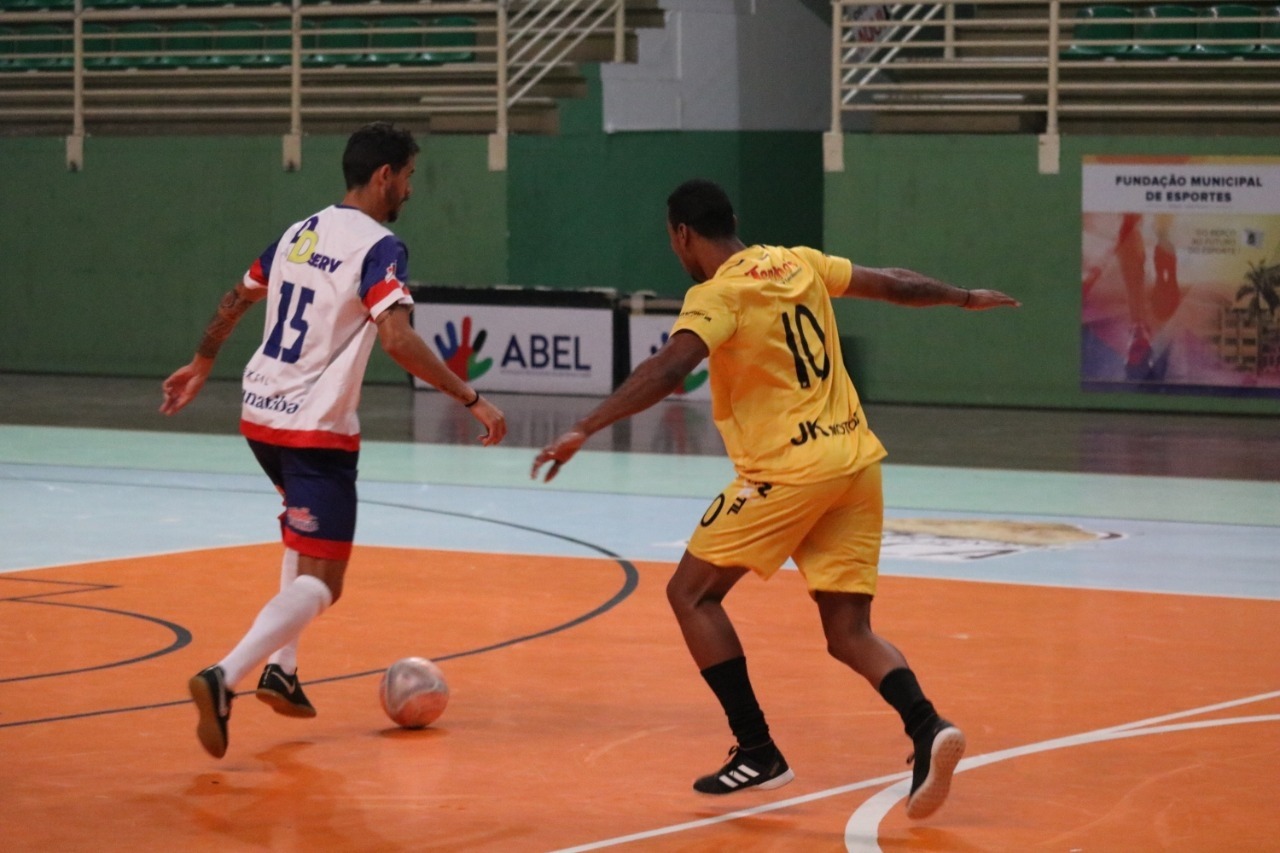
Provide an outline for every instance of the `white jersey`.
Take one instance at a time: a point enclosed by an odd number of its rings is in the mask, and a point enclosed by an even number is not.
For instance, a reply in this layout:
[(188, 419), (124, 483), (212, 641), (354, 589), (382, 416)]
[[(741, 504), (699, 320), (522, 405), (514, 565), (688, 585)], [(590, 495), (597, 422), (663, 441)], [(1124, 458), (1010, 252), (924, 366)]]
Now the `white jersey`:
[(377, 335), (376, 318), (396, 303), (413, 304), (407, 286), (407, 248), (383, 225), (355, 208), (335, 204), (294, 225), (261, 254), (243, 278), (247, 289), (267, 288), (264, 339), (244, 371), (241, 431), (247, 438), (280, 446), (358, 450), (359, 444), (358, 405), (367, 362)]

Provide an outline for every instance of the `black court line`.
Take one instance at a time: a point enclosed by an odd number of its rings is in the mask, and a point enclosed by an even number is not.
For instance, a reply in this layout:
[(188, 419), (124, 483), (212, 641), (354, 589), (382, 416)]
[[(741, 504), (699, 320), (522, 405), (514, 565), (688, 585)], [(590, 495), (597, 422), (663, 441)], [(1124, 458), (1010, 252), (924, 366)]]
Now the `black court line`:
[[(381, 501), (360, 501), (366, 504), (434, 514), (487, 523), (547, 536), (584, 547), (612, 560), (623, 570), (623, 583), (615, 594), (593, 609), (556, 626), (489, 645), (431, 658), (438, 661), (445, 661), (497, 650), (562, 632), (606, 613), (630, 596), (638, 586), (639, 572), (632, 563), (606, 548), (574, 537), (527, 525), (497, 519), (478, 517), (464, 513)], [(1, 729), (188, 705), (189, 699), (173, 701), (11, 722), (0, 723)], [(124, 665), (169, 653), (191, 642), (191, 633), (178, 625), (147, 616), (78, 605), (62, 605), (106, 612), (121, 613), (165, 625), (184, 633), (187, 639), (179, 645), (132, 660), (89, 668), (100, 669)], [(308, 681), (308, 685), (380, 675), (384, 669), (371, 670)], [(51, 673), (46, 675), (26, 676), (10, 680), (22, 680), (71, 673)], [(103, 586), (85, 583), (83, 592)], [(48, 581), (52, 583), (76, 583), (65, 581)], [(194, 488), (200, 492), (210, 489)], [(17, 576), (14, 580), (28, 580)], [(53, 603), (31, 601), (30, 603)]]
[(75, 674), (124, 666), (164, 655), (184, 647), (191, 642), (192, 636), (187, 629), (172, 622), (144, 614), (117, 609), (42, 600), (51, 597), (120, 588), (117, 585), (6, 576), (0, 574), (0, 581), (7, 581), (77, 587), (58, 591), (0, 598), (0, 603), (17, 603), (88, 610), (137, 619), (159, 625), (173, 633), (174, 639), (167, 647), (135, 657), (76, 669), (26, 675), (0, 679), (0, 684), (41, 679)]

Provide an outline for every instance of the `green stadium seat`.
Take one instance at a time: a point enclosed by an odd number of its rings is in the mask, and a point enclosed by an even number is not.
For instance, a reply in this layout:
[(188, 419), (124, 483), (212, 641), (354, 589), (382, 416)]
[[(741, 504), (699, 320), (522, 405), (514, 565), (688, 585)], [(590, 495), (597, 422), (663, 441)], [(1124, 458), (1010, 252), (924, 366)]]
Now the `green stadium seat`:
[(402, 17), (388, 17), (375, 20), (369, 41), (369, 52), (364, 58), (364, 63), (378, 65), (400, 65), (435, 64), (431, 58), (424, 53), (424, 43), (423, 32), (387, 32), (390, 30), (422, 27), (423, 23), (421, 19)]
[(147, 21), (131, 21), (120, 25), (116, 30), (114, 48), (118, 55), (114, 59), (113, 65), (122, 68), (144, 69), (158, 67), (164, 64), (161, 55), (164, 45), (161, 28), (158, 24)]
[[(1256, 50), (1261, 30), (1260, 22), (1234, 19), (1261, 17), (1261, 11), (1253, 7), (1239, 4), (1227, 4), (1210, 7), (1205, 17), (1197, 26), (1197, 53), (1204, 56), (1243, 57)], [(1248, 39), (1249, 44), (1212, 44), (1214, 39)]]
[(10, 61), (15, 68), (22, 70), (59, 70), (72, 68), (72, 47), (71, 26), (58, 24), (33, 24), (16, 28), (17, 34), (26, 38), (15, 43), (14, 54), (25, 54), (25, 57), (11, 56)]
[(26, 12), (41, 11), (64, 11), (72, 9), (74, 5), (73, 0), (0, 0), (0, 11)]
[(265, 49), (264, 26), (261, 22), (249, 20), (226, 20), (216, 25), (214, 33), (211, 38), (210, 51), (207, 64), (214, 67), (232, 67), (260, 65), (265, 63), (264, 53)]
[(15, 52), (16, 43), (14, 39), (18, 32), (13, 28), (5, 26), (0, 26), (0, 72), (16, 69), (9, 57)]
[(89, 70), (98, 70), (110, 68), (113, 64), (111, 53), (114, 49), (112, 34), (113, 30), (109, 25), (97, 22), (85, 22), (83, 26), (84, 46), (84, 67)]
[(1159, 44), (1136, 44), (1128, 55), (1137, 58), (1148, 58), (1155, 59), (1185, 56), (1194, 52), (1196, 41), (1196, 22), (1190, 20), (1180, 21), (1168, 19), (1189, 19), (1198, 17), (1197, 11), (1191, 7), (1180, 5), (1156, 5), (1143, 8), (1139, 18), (1146, 19), (1135, 25), (1135, 40), (1141, 42), (1148, 40), (1161, 40), (1169, 43)]
[(359, 64), (368, 52), (369, 41), (368, 36), (369, 22), (354, 18), (338, 17), (340, 18), (322, 19), (316, 33), (316, 52), (304, 57), (304, 64), (311, 66), (339, 66)]
[[(292, 25), (290, 18), (272, 19), (266, 26), (267, 33), (264, 39), (264, 52), (260, 64), (273, 67), (286, 66), (291, 63)], [(303, 32), (301, 43), (304, 61), (308, 52), (316, 47), (316, 37), (313, 31), (319, 27), (314, 19), (302, 19), (301, 24)]]
[(1271, 40), (1271, 44), (1261, 43), (1253, 55), (1259, 58), (1273, 59), (1280, 54), (1280, 6), (1260, 7), (1260, 13), (1268, 19), (1261, 24), (1260, 31), (1260, 39), (1264, 41)]
[(83, 9), (110, 10), (128, 9), (143, 5), (139, 0), (83, 0)]
[[(1131, 50), (1134, 33), (1134, 12), (1130, 7), (1114, 5), (1084, 6), (1077, 12), (1072, 32), (1072, 42), (1061, 54), (1063, 58), (1091, 59), (1120, 56)], [(1123, 44), (1101, 45), (1079, 43), (1079, 41), (1106, 40), (1123, 41)]]
[[(201, 20), (181, 20), (169, 22), (164, 29), (163, 48), (164, 54), (160, 59), (160, 64), (166, 67), (183, 67), (187, 68), (207, 66), (211, 64), (210, 57), (214, 27), (212, 23)], [(200, 51), (193, 56), (189, 51)]]
[(444, 16), (430, 20), (431, 27), (473, 28), (465, 32), (426, 32), (424, 40), (426, 61), (432, 63), (472, 62), (475, 58), (475, 52), (464, 48), (474, 48), (476, 41), (476, 35), (473, 29), (476, 25), (476, 21), (470, 17), (460, 16)]

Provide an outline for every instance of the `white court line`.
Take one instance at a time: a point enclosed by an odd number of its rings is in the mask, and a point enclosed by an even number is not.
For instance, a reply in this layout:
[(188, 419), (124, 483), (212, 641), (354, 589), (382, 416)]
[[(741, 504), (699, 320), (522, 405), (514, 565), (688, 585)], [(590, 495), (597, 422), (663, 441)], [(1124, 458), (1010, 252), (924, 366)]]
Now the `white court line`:
[[(728, 822), (888, 783), (894, 784), (871, 799), (884, 796), (888, 790), (900, 789), (905, 793), (909, 790), (910, 772), (901, 772), (819, 791), (709, 818), (681, 823), (558, 850), (552, 853), (582, 853)], [(1280, 721), (1280, 715), (1208, 721), (1124, 734), (1134, 728), (1280, 697), (1280, 691), (1268, 693), (1124, 724), (1109, 728), (1044, 742), (1058, 745), (1044, 748), (1056, 748), (1069, 745), (1062, 742), (1083, 738), (1102, 740), (1235, 723)], [(1009, 753), (1021, 751), (1023, 755), (1038, 751), (1039, 743), (963, 760), (960, 766), (966, 768), (1014, 756)], [(852, 850), (879, 850), (878, 845), (872, 848), (848, 848)], [(850, 825), (863, 809), (859, 808), (850, 819)], [(897, 796), (889, 804), (890, 808), (902, 796)], [(846, 825), (846, 845), (849, 830)], [(987, 761), (990, 756), (1001, 756)], [(871, 835), (873, 845), (876, 836)]]
[(690, 830), (769, 812), (857, 790), (876, 786), (910, 777), (910, 772), (900, 772), (808, 794), (708, 818), (673, 825), (558, 850), (552, 853), (580, 853)]
[[(1133, 737), (1231, 725), (1272, 722), (1280, 722), (1280, 714), (1218, 719), (1167, 725), (1154, 724), (1280, 697), (1279, 691), (1204, 707), (999, 751), (963, 760), (957, 767), (956, 773), (1014, 758), (1059, 749)], [(845, 846), (848, 853), (883, 853), (878, 843), (879, 825), (887, 813), (910, 793), (910, 779), (894, 783), (862, 803), (849, 818), (845, 830)]]

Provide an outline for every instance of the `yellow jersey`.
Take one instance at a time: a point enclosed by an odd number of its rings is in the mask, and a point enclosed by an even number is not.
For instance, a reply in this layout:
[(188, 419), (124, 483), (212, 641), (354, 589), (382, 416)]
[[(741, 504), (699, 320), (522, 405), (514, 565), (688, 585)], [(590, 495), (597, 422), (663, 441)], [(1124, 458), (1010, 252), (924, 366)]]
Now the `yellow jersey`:
[(851, 474), (885, 457), (886, 451), (868, 427), (857, 393), (845, 368), (831, 298), (847, 291), (852, 275), (852, 262), (805, 247), (790, 248), (753, 245), (731, 256), (710, 279), (689, 289), (671, 333), (690, 331), (708, 346), (713, 417), (738, 474), (753, 481), (799, 485)]

